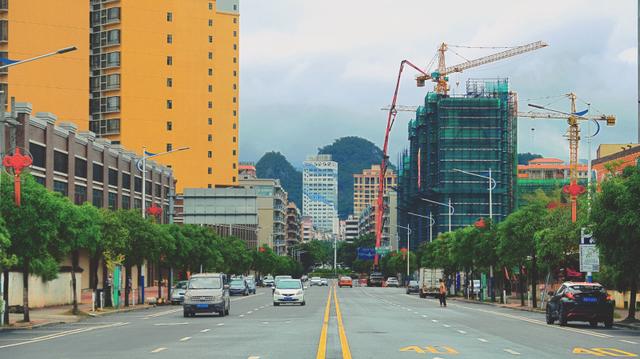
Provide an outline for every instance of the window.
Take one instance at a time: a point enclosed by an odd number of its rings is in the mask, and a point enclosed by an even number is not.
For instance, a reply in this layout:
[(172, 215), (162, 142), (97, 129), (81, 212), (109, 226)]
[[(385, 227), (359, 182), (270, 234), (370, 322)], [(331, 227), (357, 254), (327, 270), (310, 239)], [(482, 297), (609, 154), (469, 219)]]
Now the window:
[(167, 12), (167, 22), (172, 22), (173, 16), (172, 12)]
[(232, 155), (235, 156), (236, 156), (236, 151), (234, 148), (232, 151)]
[(172, 87), (172, 78), (168, 78), (167, 77), (166, 82), (167, 87)]
[(171, 65), (173, 64), (172, 57), (173, 56), (167, 56), (166, 63), (167, 61), (167, 65)]
[(212, 188), (212, 184), (208, 184), (207, 186), (208, 188)]
[(53, 183), (53, 191), (62, 194), (63, 196), (67, 196), (68, 194), (68, 186), (66, 182), (65, 182), (54, 180)]
[(85, 186), (75, 185), (74, 198), (74, 204), (79, 205), (80, 205), (84, 204), (87, 200), (87, 189)]
[(232, 101), (234, 102), (232, 103), (237, 103), (237, 98), (235, 97), (233, 97)]
[(112, 186), (118, 186), (118, 171), (114, 169), (109, 168), (108, 171), (108, 184)]
[(103, 170), (103, 166), (99, 164), (95, 163), (93, 163), (93, 180), (99, 182), (103, 182), (104, 178)]
[(213, 36), (211, 35), (208, 36), (208, 41), (209, 43), (213, 43)]
[(54, 171), (62, 173), (68, 173), (68, 155), (64, 153), (57, 151), (54, 150)]
[(45, 168), (46, 166), (46, 151), (45, 147), (34, 143), (29, 143), (29, 150), (33, 158), (33, 165), (38, 167)]
[(233, 136), (233, 142), (235, 143), (237, 140), (235, 136)]
[(142, 181), (141, 177), (136, 177), (138, 176), (134, 177), (134, 191), (137, 192), (142, 192)]
[(237, 111), (235, 110), (233, 110), (233, 115), (234, 117), (237, 116)]
[(162, 197), (162, 186), (158, 184), (157, 184), (153, 187), (155, 187), (155, 196), (158, 197)]
[(212, 167), (208, 167), (208, 174), (212, 174)]
[(212, 52), (208, 52), (208, 59), (211, 59), (209, 60), (213, 59), (213, 53)]
[(212, 101), (208, 101), (208, 108), (211, 109), (213, 108), (213, 103)]
[(233, 76), (236, 77), (237, 76), (237, 72), (235, 69), (233, 72)]
[(108, 195), (108, 207), (110, 210), (114, 210), (117, 209), (117, 193), (109, 192)]
[(213, 19), (209, 19), (208, 22), (208, 26), (211, 27), (213, 26)]
[(233, 6), (233, 10), (236, 11), (237, 11), (237, 5), (234, 4)]
[(172, 121), (167, 121), (166, 123), (166, 127), (167, 131), (172, 131)]
[(212, 151), (208, 151), (207, 154), (208, 158), (212, 158)]
[(208, 86), (208, 92), (212, 92), (213, 88), (213, 87), (210, 83)]
[(134, 208), (136, 209), (140, 209), (142, 207), (142, 203), (141, 199), (135, 198), (134, 201)]
[(213, 137), (212, 134), (208, 134), (208, 141), (211, 142), (213, 141)]
[(127, 210), (130, 209), (130, 197), (128, 196), (123, 195), (122, 198), (122, 208)]
[(237, 31), (234, 30), (233, 32), (233, 36), (236, 37), (237, 37)]
[(233, 163), (232, 166), (233, 169), (236, 169), (236, 163)]
[(113, 96), (111, 97), (107, 97), (106, 100), (105, 105), (106, 107), (104, 112), (118, 112), (120, 109), (120, 96)]
[(233, 44), (233, 50), (237, 50), (237, 44)]
[(167, 109), (171, 109), (173, 108), (172, 101), (173, 100), (167, 100), (166, 103), (166, 107)]
[(172, 34), (167, 34), (167, 42), (168, 44), (172, 44)]
[(235, 129), (237, 128), (237, 124), (235, 123), (233, 123), (232, 128)]
[(172, 145), (173, 144), (170, 143), (166, 144), (166, 151), (169, 152), (167, 151), (172, 151)]
[(122, 185), (123, 189), (127, 189), (127, 190), (131, 188), (131, 175), (126, 173), (123, 173), (122, 176)]
[(152, 182), (150, 181), (146, 181), (145, 190), (146, 195), (152, 195)]
[(213, 10), (213, 3), (211, 2), (208, 3), (209, 10)]
[(236, 182), (236, 176), (233, 176), (232, 178), (232, 182)]
[(208, 75), (211, 76), (213, 75), (213, 70), (214, 69), (210, 68), (208, 70)]
[(208, 118), (208, 125), (212, 125), (213, 123), (213, 122), (212, 118)]
[(237, 84), (234, 83), (232, 87), (233, 87), (233, 90), (236, 90), (237, 88)]
[(233, 22), (234, 24), (237, 23), (237, 18), (233, 18)]
[[(76, 177), (87, 178), (87, 161), (83, 159), (79, 158), (78, 159), (76, 156), (74, 165), (75, 169), (75, 175)], [(86, 197), (86, 192), (85, 195)]]
[(102, 208), (103, 206), (103, 191), (100, 189), (93, 189), (92, 198), (92, 203), (95, 207)]

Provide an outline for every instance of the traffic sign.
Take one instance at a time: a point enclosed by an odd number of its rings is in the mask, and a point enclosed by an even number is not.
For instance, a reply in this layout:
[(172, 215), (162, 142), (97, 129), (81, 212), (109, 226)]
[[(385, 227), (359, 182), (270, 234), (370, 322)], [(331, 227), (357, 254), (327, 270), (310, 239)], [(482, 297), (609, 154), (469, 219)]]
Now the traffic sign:
[(596, 239), (594, 238), (592, 233), (587, 232), (587, 228), (582, 228), (579, 248), (579, 252), (580, 272), (599, 272), (599, 251), (596, 245)]

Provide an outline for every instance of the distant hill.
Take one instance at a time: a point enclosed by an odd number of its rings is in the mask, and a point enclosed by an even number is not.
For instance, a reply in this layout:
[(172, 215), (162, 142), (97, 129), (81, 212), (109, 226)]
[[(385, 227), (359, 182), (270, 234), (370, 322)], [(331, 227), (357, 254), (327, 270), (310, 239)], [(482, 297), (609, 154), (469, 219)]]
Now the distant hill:
[(301, 210), (302, 206), (302, 173), (294, 168), (280, 152), (269, 152), (264, 154), (260, 160), (256, 164), (256, 173), (259, 178), (270, 178), (279, 179), (283, 187), (288, 193), (288, 197), (289, 201), (293, 201)]
[(334, 143), (318, 149), (319, 154), (328, 154), (332, 155), (332, 159), (338, 163), (338, 211), (340, 219), (344, 219), (353, 212), (353, 174), (357, 173), (361, 173), (363, 169), (370, 168), (372, 164), (380, 164), (382, 157), (382, 150), (373, 143), (363, 138), (353, 136), (338, 138)]
[(527, 165), (529, 161), (538, 158), (542, 158), (543, 156), (539, 154), (537, 154), (526, 152), (528, 153), (518, 153), (517, 157), (518, 161), (518, 165)]

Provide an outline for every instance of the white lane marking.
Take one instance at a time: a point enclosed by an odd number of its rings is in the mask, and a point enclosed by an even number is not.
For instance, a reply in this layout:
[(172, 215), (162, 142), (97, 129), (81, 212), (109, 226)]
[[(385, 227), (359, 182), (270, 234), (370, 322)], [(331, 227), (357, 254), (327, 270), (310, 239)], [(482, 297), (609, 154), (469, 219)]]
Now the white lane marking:
[(220, 326), (224, 326), (226, 324), (222, 323), (219, 323), (216, 325)]
[(449, 328), (451, 327), (451, 325), (445, 324), (443, 324), (444, 327)]
[(268, 322), (263, 322), (261, 323), (267, 325), (270, 323)]
[(180, 341), (182, 342), (190, 340), (192, 337), (184, 337), (179, 340)]
[(258, 311), (260, 309), (258, 308), (254, 308), (254, 311)]
[(252, 311), (248, 311), (247, 314), (251, 314), (254, 312)]
[(182, 308), (178, 309), (174, 309), (152, 314), (146, 316), (145, 319), (153, 318), (170, 314), (178, 312), (182, 310)]
[(461, 330), (456, 330), (461, 334), (465, 334), (468, 332)]
[(204, 329), (199, 332), (204, 333), (211, 331), (210, 330), (212, 329)]
[(504, 351), (509, 353), (513, 355), (520, 355), (520, 353), (511, 349), (504, 349)]
[(10, 347), (18, 346), (33, 343), (54, 339), (70, 335), (101, 329), (123, 326), (129, 324), (129, 322), (119, 322), (105, 325), (92, 327), (75, 329), (66, 331), (59, 332), (43, 336), (38, 337), (22, 342), (4, 345), (0, 346), (0, 349)]
[(625, 342), (625, 343), (637, 345), (638, 343), (633, 341), (623, 340), (618, 340), (621, 342)]
[(477, 340), (482, 341), (480, 342), (487, 343), (488, 341), (488, 340), (481, 338), (477, 338)]
[(427, 318), (427, 315), (422, 315), (423, 318)]
[(502, 316), (508, 318), (519, 320), (535, 324), (544, 326), (578, 333), (597, 337), (602, 338), (613, 338), (613, 336), (605, 334), (582, 329), (573, 328), (557, 326), (551, 326), (547, 325), (545, 321), (538, 320), (520, 316), (504, 313), (476, 308), (473, 308), (456, 304), (454, 306), (471, 310), (478, 311), (494, 315)]
[(242, 297), (238, 297), (230, 299), (231, 302), (233, 302), (248, 299), (265, 294), (263, 293), (259, 293), (251, 296)]
[(248, 359), (260, 359), (260, 357), (258, 356), (249, 356)]
[(413, 313), (415, 314), (419, 314), (419, 313), (414, 311)]
[(168, 349), (165, 347), (160, 347), (158, 348), (157, 348), (151, 351), (151, 353), (157, 353)]
[(242, 314), (238, 316), (241, 317), (241, 318), (245, 316), (246, 315)]
[(183, 325), (187, 325), (190, 323), (184, 322), (180, 322), (176, 323), (155, 323), (154, 326), (172, 326)]
[(432, 319), (432, 322), (437, 323), (438, 321), (439, 320)]

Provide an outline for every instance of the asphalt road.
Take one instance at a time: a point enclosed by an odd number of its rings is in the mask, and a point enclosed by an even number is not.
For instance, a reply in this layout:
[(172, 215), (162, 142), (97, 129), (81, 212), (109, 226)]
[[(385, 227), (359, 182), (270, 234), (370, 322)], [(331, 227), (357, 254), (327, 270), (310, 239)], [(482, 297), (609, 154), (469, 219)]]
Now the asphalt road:
[(181, 307), (168, 306), (89, 319), (77, 323), (30, 330), (0, 332), (0, 358), (56, 358), (65, 359), (88, 358), (254, 358), (430, 358), (501, 358), (640, 357), (640, 331), (615, 328), (610, 330), (578, 324), (565, 327), (546, 325), (543, 315), (475, 304), (449, 302), (448, 308), (440, 308), (437, 301), (404, 294), (403, 288), (345, 288), (333, 290), (326, 287), (312, 287), (305, 291), (307, 306), (272, 306), (271, 289), (259, 289), (257, 295), (232, 298), (231, 315), (227, 317), (207, 316), (183, 319)]

